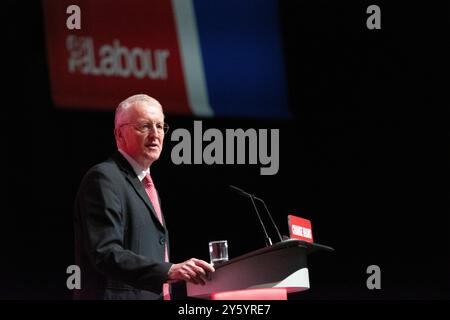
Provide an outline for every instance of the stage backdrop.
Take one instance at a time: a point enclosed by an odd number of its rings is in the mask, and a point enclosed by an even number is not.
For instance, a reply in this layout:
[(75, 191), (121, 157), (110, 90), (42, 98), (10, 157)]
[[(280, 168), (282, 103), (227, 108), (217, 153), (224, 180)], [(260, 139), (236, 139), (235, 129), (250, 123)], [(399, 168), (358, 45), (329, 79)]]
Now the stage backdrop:
[(100, 109), (114, 109), (118, 101), (137, 92), (151, 92), (165, 107), (167, 113), (203, 116), (289, 117), (279, 17), (279, 7), (277, 1), (199, 0), (179, 0), (165, 1), (157, 0), (77, 1), (81, 13), (82, 29), (67, 29), (66, 22), (70, 15), (65, 10), (74, 2), (69, 0), (60, 1), (46, 0), (44, 4), (47, 47), (52, 93), (55, 104), (60, 107)]

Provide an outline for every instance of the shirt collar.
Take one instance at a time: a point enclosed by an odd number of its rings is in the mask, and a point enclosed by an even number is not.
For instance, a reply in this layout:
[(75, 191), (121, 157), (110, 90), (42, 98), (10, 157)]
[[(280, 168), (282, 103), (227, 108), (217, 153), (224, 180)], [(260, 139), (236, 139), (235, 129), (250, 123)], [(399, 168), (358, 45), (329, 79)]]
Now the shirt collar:
[(140, 181), (142, 181), (147, 174), (150, 174), (150, 168), (147, 168), (145, 169), (141, 166), (130, 156), (124, 151), (123, 150), (119, 148), (118, 150), (126, 159), (129, 162)]

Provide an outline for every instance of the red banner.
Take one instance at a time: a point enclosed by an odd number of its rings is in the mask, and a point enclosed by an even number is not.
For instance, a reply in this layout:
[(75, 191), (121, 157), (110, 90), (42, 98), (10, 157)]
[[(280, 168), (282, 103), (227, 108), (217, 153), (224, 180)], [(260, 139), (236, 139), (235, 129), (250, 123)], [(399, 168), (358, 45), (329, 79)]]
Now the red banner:
[[(57, 0), (43, 0), (44, 6), (48, 61), (50, 74), (52, 95), (56, 106), (105, 109), (114, 109), (120, 101), (133, 94), (144, 93), (151, 95), (160, 101), (167, 112), (191, 114), (188, 102), (172, 5), (171, 1), (148, 0), (144, 1), (136, 0), (119, 1), (99, 0), (94, 1), (82, 0), (75, 1)], [(65, 10), (75, 2), (80, 9), (80, 29), (69, 30), (65, 22), (72, 15)]]

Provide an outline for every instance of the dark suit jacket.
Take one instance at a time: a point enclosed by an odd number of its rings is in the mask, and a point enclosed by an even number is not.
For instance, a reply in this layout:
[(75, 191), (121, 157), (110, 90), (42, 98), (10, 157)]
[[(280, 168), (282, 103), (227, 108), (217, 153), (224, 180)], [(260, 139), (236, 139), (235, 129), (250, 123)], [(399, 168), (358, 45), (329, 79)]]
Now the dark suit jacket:
[(165, 245), (168, 240), (168, 232), (158, 219), (145, 190), (128, 161), (117, 151), (110, 159), (91, 168), (83, 179), (75, 201), (75, 238), (76, 262), (81, 270), (81, 289), (75, 289), (74, 299), (161, 299), (162, 284), (167, 280), (167, 273), (172, 264), (164, 261)]

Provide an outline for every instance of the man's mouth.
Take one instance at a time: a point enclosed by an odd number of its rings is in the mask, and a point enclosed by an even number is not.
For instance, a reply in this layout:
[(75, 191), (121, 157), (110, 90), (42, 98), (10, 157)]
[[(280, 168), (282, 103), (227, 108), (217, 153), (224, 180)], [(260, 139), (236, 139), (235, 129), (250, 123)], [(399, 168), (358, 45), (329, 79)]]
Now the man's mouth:
[(151, 148), (158, 148), (158, 144), (156, 143), (150, 143), (146, 145), (146, 147)]

